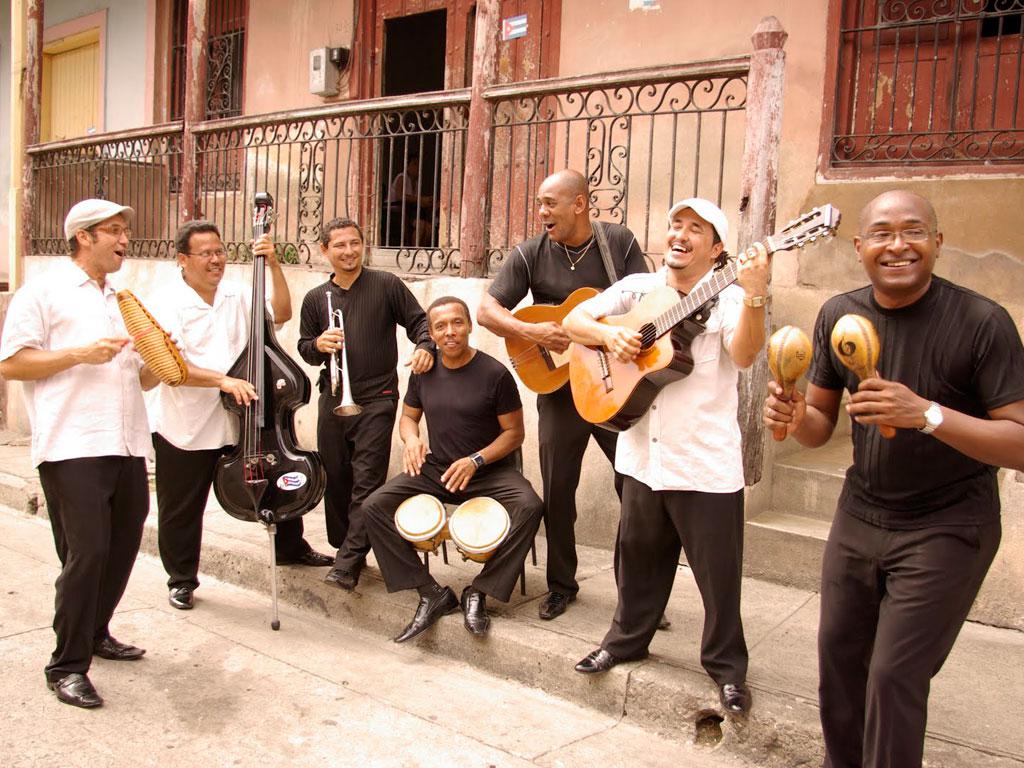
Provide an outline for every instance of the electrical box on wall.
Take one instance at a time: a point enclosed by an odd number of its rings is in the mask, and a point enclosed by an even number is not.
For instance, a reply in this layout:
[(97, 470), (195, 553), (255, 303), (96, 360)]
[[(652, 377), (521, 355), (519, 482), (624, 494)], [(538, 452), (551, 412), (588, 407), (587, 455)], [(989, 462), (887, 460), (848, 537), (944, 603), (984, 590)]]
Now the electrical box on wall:
[(334, 96), (338, 94), (339, 69), (330, 56), (331, 48), (323, 47), (311, 50), (309, 56), (309, 89), (312, 94), (320, 96)]

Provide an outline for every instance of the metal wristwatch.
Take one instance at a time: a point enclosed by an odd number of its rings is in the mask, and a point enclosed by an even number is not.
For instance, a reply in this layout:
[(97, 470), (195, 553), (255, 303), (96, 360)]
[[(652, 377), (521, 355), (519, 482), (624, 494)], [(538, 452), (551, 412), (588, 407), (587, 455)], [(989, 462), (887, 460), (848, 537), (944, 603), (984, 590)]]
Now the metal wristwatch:
[(485, 459), (478, 451), (470, 456), (471, 459), (476, 467), (479, 468), (485, 464)]
[(743, 301), (744, 305), (753, 308), (763, 307), (766, 303), (767, 297), (763, 295), (757, 296), (750, 297), (744, 296)]
[(918, 430), (924, 434), (930, 434), (942, 424), (943, 420), (943, 415), (940, 407), (937, 402), (932, 401), (924, 413), (925, 425)]

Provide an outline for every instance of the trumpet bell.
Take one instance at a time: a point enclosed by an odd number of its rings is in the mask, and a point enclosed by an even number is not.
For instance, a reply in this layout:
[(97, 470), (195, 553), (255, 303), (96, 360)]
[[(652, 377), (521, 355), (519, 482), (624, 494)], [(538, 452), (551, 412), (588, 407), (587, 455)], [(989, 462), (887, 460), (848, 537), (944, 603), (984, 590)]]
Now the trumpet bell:
[(349, 403), (343, 402), (336, 406), (333, 410), (334, 415), (341, 416), (351, 416), (361, 414), (363, 407), (353, 402)]

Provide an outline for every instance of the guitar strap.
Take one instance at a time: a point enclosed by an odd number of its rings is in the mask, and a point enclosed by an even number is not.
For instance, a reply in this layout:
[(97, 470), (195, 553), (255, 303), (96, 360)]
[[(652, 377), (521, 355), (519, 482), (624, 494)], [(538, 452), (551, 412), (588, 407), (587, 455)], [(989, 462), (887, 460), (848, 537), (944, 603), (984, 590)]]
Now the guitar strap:
[(610, 248), (603, 222), (592, 220), (592, 227), (595, 239), (610, 285), (615, 283), (620, 278), (618, 277), (612, 260)]

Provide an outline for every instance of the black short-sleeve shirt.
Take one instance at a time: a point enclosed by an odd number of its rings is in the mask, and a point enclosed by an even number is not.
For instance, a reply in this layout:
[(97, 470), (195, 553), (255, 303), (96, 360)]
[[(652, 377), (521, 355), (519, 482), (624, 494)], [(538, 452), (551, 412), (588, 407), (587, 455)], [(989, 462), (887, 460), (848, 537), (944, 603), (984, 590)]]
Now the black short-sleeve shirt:
[[(511, 250), (489, 289), (489, 293), (506, 309), (514, 308), (530, 291), (533, 295), (533, 303), (556, 305), (562, 303), (569, 294), (581, 287), (607, 288), (610, 284), (596, 240), (593, 236), (589, 248), (573, 269), (564, 245), (552, 241), (546, 233), (519, 244)], [(607, 236), (612, 263), (618, 279), (632, 273), (649, 271), (646, 260), (634, 234), (627, 228), (616, 224), (602, 223)]]
[[(444, 466), (480, 450), (495, 440), (502, 430), (497, 417), (522, 409), (522, 404), (515, 381), (506, 367), (494, 358), (478, 350), (470, 362), (460, 368), (448, 369), (440, 359), (425, 375), (411, 375), (404, 401), (408, 406), (422, 410), (427, 421), (430, 451), (434, 459)], [(509, 457), (494, 465), (504, 464)]]
[[(880, 342), (879, 372), (883, 379), (901, 382), (918, 395), (974, 417), (987, 418), (987, 411), (1024, 399), (1024, 347), (1011, 317), (1004, 308), (983, 296), (935, 276), (927, 293), (911, 306), (888, 310), (877, 305), (870, 286), (831, 298), (819, 313), (814, 332), (814, 356), (807, 380), (824, 389), (856, 391), (859, 382), (831, 350), (830, 335), (837, 320), (846, 313), (865, 315), (876, 327)], [(911, 429), (898, 429), (895, 439), (884, 439), (876, 427), (853, 424), (854, 464), (848, 469), (838, 508), (872, 524), (891, 529), (912, 529), (941, 525), (975, 525), (997, 518), (1000, 506), (995, 468), (974, 460), (933, 437)]]

